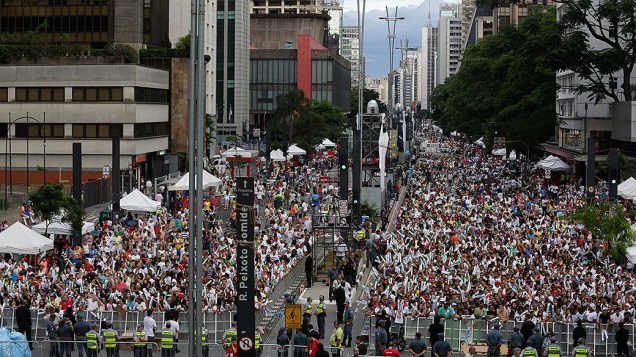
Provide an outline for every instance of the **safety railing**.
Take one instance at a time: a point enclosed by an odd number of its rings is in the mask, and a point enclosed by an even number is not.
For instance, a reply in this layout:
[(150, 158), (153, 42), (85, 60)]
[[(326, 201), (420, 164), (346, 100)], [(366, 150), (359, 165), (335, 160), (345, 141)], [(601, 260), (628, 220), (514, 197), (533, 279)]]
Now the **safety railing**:
[[(491, 320), (465, 319), (444, 319), (440, 321), (444, 326), (444, 336), (455, 351), (459, 351), (463, 342), (474, 343), (485, 343), (486, 336), (496, 321), (501, 325), (500, 330), (503, 336), (503, 341), (507, 342), (515, 326), (520, 327), (523, 322), (513, 320), (500, 322), (496, 318)], [(618, 324), (610, 324), (605, 336), (596, 323), (582, 323), (587, 335), (586, 344), (597, 355), (613, 355), (617, 352), (615, 334), (618, 329)], [(577, 324), (573, 323), (541, 322), (537, 324), (543, 336), (548, 332), (553, 332), (563, 352), (570, 354), (574, 348), (573, 331)], [(433, 321), (431, 318), (415, 318), (405, 317), (404, 322), (404, 336), (407, 342), (415, 338), (415, 333), (420, 332), (428, 340), (429, 328)], [(374, 350), (375, 316), (370, 316), (365, 323), (364, 331), (368, 333), (370, 350)], [(634, 346), (636, 342), (634, 324), (624, 324), (629, 333), (630, 345)], [(400, 326), (393, 322), (392, 326)]]

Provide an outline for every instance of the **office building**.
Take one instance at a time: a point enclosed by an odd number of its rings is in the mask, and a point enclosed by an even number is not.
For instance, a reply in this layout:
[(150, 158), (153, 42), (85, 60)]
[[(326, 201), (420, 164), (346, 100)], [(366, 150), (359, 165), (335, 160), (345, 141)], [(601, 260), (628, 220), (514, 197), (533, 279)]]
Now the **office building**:
[(323, 9), (326, 10), (330, 18), (328, 25), (328, 29), (325, 35), (326, 37), (324, 43), (327, 48), (334, 50), (340, 53), (343, 21), (343, 9), (341, 5), (341, 0), (323, 0)]
[(459, 4), (442, 4), (440, 7), (439, 31), (438, 60), (439, 65), (438, 70), (438, 83), (442, 83), (449, 77), (453, 75), (459, 70), (461, 53), (462, 20), (459, 16)]
[(251, 8), (250, 13), (255, 14), (317, 14), (322, 13), (323, 7), (323, 0), (279, 0), (275, 1), (267, 0), (250, 0)]
[(529, 14), (529, 8), (533, 6), (540, 5), (546, 6), (555, 4), (556, 2), (552, 0), (522, 0), (515, 2), (507, 2), (503, 4), (506, 6), (501, 6), (494, 8), (492, 13), (494, 22), (493, 33), (496, 34), (507, 26), (511, 25), (516, 26), (522, 22)]
[(351, 87), (357, 87), (359, 82), (361, 68), (360, 47), (360, 39), (358, 26), (342, 26), (342, 33), (340, 54), (351, 63)]
[(365, 77), (365, 88), (376, 91), (379, 95), (378, 99), (383, 103), (387, 104), (388, 96), (388, 77)]
[(430, 110), (430, 99), (433, 89), (437, 86), (438, 61), (439, 31), (437, 27), (422, 27), (421, 61), (417, 62), (420, 68), (419, 72), (421, 73), (420, 80), (422, 83), (420, 95), (421, 108)]

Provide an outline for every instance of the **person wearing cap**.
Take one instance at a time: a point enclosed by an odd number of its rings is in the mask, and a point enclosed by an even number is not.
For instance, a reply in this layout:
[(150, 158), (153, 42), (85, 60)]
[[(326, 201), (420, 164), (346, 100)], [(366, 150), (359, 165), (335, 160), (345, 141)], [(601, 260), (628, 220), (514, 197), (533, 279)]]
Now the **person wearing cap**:
[(572, 352), (572, 357), (586, 357), (590, 356), (590, 351), (588, 347), (586, 346), (586, 342), (583, 338), (579, 338), (577, 342), (578, 343), (577, 345)]
[(134, 357), (146, 357), (147, 343), (148, 339), (144, 331), (144, 327), (143, 322), (137, 325), (137, 330), (134, 335), (133, 338), (134, 343), (133, 348)]
[(117, 357), (117, 346), (116, 342), (118, 341), (119, 337), (118, 332), (114, 330), (111, 323), (107, 322), (105, 325), (106, 329), (102, 331), (103, 345), (106, 351), (108, 357)]
[(543, 354), (544, 357), (561, 357), (561, 349), (559, 345), (555, 336), (550, 336), (549, 343), (546, 347)]
[(319, 338), (324, 339), (325, 329), (326, 307), (324, 295), (320, 295), (319, 300), (319, 302), (316, 308), (317, 326), (318, 326)]
[(526, 357), (539, 357), (539, 355), (537, 349), (533, 346), (533, 342), (531, 340), (527, 340), (526, 342), (526, 346), (521, 352), (521, 356)]
[(342, 343), (347, 347), (351, 347), (351, 343), (353, 338), (352, 333), (353, 325), (353, 321), (355, 317), (355, 314), (353, 310), (350, 305), (351, 305), (348, 299), (345, 303), (345, 309), (343, 317), (344, 327), (344, 334)]
[(232, 344), (232, 342), (237, 340), (237, 323), (238, 322), (234, 321), (232, 322), (232, 326), (231, 328), (226, 330), (223, 336), (221, 344), (226, 348), (230, 345)]
[(487, 357), (500, 357), (500, 348), (503, 342), (503, 337), (500, 331), (500, 327), (499, 323), (495, 323), (492, 329), (488, 333), (486, 337), (486, 343), (488, 347), (487, 352)]
[(514, 352), (515, 348), (519, 348), (521, 350), (523, 347), (524, 342), (524, 338), (522, 334), (520, 333), (520, 329), (517, 325), (513, 328), (513, 332), (510, 336), (508, 340), (508, 357), (511, 357)]
[(444, 339), (444, 335), (445, 334), (441, 333), (438, 336), (438, 340), (432, 348), (432, 352), (434, 357), (452, 357), (452, 348), (449, 342)]
[(385, 328), (386, 320), (381, 320), (376, 322), (375, 339), (375, 354), (379, 356), (382, 354), (386, 346), (387, 346), (388, 336), (387, 332)]
[(540, 353), (542, 349), (543, 345), (544, 338), (540, 333), (540, 329), (536, 326), (533, 330), (533, 335), (527, 340), (531, 342), (533, 348)]
[(100, 339), (98, 331), (98, 325), (93, 323), (90, 330), (86, 334), (86, 339), (87, 357), (97, 357), (99, 350)]
[(421, 357), (425, 356), (427, 349), (425, 342), (422, 338), (422, 334), (418, 331), (415, 335), (415, 340), (414, 340), (409, 344), (408, 351), (411, 355), (411, 357)]
[(78, 357), (83, 357), (83, 353), (84, 351), (88, 352), (85, 335), (90, 329), (90, 325), (84, 319), (84, 314), (77, 314), (77, 322), (73, 326), (75, 337), (75, 341), (81, 341), (77, 343), (78, 353)]

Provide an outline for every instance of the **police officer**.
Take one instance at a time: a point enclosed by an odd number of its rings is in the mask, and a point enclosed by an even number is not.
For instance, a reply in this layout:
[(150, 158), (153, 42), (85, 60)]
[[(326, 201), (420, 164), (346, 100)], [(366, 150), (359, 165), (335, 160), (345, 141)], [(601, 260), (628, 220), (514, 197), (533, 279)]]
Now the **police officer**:
[(304, 310), (303, 311), (303, 317), (302, 324), (301, 328), (306, 335), (308, 331), (307, 326), (307, 325), (311, 323), (311, 316), (312, 316), (314, 312), (313, 310), (312, 299), (313, 298), (309, 297), (307, 299), (307, 303)]
[(175, 357), (174, 338), (174, 332), (170, 328), (171, 326), (170, 321), (167, 321), (164, 328), (161, 333), (161, 343), (162, 357)]
[(98, 328), (98, 324), (93, 324), (90, 330), (86, 333), (87, 353), (87, 357), (97, 357), (99, 350), (100, 338), (98, 332), (97, 333)]
[(261, 347), (261, 336), (259, 332), (257, 331), (256, 330), (255, 335), (254, 348), (256, 352), (256, 356), (261, 356), (262, 352)]
[(590, 352), (586, 345), (586, 341), (584, 339), (580, 338), (579, 337), (578, 344), (574, 349), (572, 353), (572, 357), (586, 357), (590, 356)]
[(539, 357), (537, 350), (534, 348), (531, 340), (527, 340), (526, 343), (527, 347), (526, 347), (522, 350), (521, 355), (523, 357)]
[(514, 327), (514, 331), (510, 336), (508, 342), (508, 357), (510, 357), (513, 355), (515, 348), (519, 348), (521, 350), (523, 347), (524, 337), (520, 332), (520, 328), (517, 326)]
[(325, 329), (326, 307), (324, 300), (324, 295), (320, 295), (318, 304), (315, 312), (317, 319), (317, 323), (319, 335), (319, 339), (324, 339)]
[(146, 357), (147, 351), (147, 347), (146, 342), (147, 344), (148, 339), (145, 333), (143, 323), (137, 325), (137, 330), (133, 337), (134, 344), (133, 347), (133, 351), (134, 357)]
[[(207, 344), (208, 332), (203, 326), (201, 333), (202, 349), (203, 357), (208, 357), (209, 355), (209, 345)], [(194, 332), (196, 338), (198, 334), (196, 330)]]
[(559, 345), (555, 336), (551, 336), (549, 342), (549, 343), (545, 349), (544, 354), (545, 357), (561, 357), (561, 350)]
[(500, 357), (500, 348), (502, 343), (503, 337), (500, 331), (499, 332), (500, 327), (499, 323), (495, 323), (492, 329), (488, 333), (486, 337), (486, 342), (488, 346), (487, 357)]
[(361, 226), (359, 226), (354, 237), (355, 243), (355, 249), (361, 249), (363, 246), (363, 242), (365, 242), (366, 234), (365, 229)]
[(102, 331), (103, 345), (107, 353), (107, 357), (118, 357), (118, 351), (116, 342), (118, 341), (119, 336), (117, 332), (112, 328), (112, 323), (108, 322), (105, 325), (106, 329)]
[(233, 320), (232, 324), (232, 328), (229, 329), (225, 331), (222, 342), (225, 350), (232, 342), (237, 341), (237, 322)]

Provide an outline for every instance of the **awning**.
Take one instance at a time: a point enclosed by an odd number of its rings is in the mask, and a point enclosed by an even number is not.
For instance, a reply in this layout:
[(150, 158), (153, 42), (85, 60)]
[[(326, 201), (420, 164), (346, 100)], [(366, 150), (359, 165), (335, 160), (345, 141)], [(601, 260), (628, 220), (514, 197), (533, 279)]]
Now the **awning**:
[(579, 154), (578, 153), (559, 147), (555, 145), (544, 143), (540, 144), (540, 145), (543, 150), (547, 152), (564, 158), (567, 160), (574, 160), (575, 155)]

